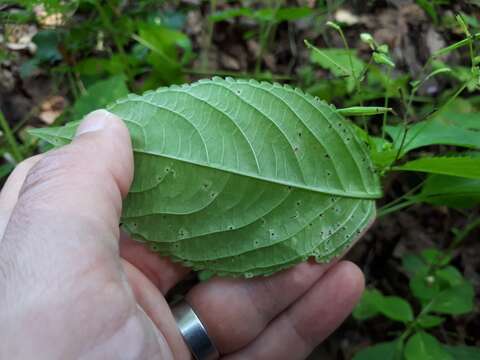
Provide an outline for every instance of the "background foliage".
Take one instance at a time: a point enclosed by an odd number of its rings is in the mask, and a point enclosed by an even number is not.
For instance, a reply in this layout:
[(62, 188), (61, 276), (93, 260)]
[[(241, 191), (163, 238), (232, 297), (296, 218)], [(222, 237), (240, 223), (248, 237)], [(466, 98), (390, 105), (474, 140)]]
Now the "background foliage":
[[(369, 146), (377, 171), (381, 174), (385, 196), (379, 203), (379, 220), (349, 255), (365, 271), (368, 289), (352, 317), (311, 357), (339, 359), (480, 359), (478, 296), (480, 289), (480, 258), (478, 205), (480, 197), (480, 119), (479, 114), (480, 54), (477, 50), (480, 41), (479, 0), (299, 1), (158, 1), (82, 0), (16, 1), (4, 0), (0, 5), (0, 124), (2, 131), (0, 177), (5, 178), (17, 162), (49, 146), (29, 135), (28, 128), (64, 124), (131, 92), (139, 93), (165, 85), (177, 84), (215, 75), (267, 80), (292, 84), (341, 108), (351, 107), (347, 114), (355, 124), (357, 133)], [(378, 111), (365, 112), (364, 106), (377, 107)]]

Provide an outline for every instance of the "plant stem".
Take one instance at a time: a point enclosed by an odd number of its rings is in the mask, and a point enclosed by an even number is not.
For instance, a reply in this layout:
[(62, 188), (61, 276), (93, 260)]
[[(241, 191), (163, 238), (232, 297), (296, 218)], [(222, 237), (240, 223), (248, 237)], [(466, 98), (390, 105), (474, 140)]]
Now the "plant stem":
[(122, 43), (117, 35), (117, 32), (110, 20), (110, 19), (105, 10), (101, 5), (99, 0), (95, 0), (94, 3), (95, 7), (96, 7), (104, 26), (110, 33), (117, 49), (120, 55), (123, 65), (125, 73), (127, 76), (129, 81), (133, 79), (133, 76), (131, 72), (129, 63), (127, 55), (123, 47)]
[(6, 140), (10, 148), (10, 152), (12, 156), (16, 163), (18, 163), (22, 161), (23, 160), (23, 156), (20, 149), (20, 146), (15, 137), (7, 121), (4, 116), (2, 111), (0, 109), (0, 126), (4, 134)]
[[(208, 69), (208, 63), (209, 59), (208, 57), (210, 48), (211, 48), (213, 34), (214, 26), (214, 22), (210, 20), (208, 16), (207, 17), (207, 32), (204, 49), (203, 50), (202, 59), (201, 64), (202, 62), (202, 69)], [(211, 0), (210, 3), (210, 15), (214, 14), (216, 12), (217, 4), (217, 0)]]
[(275, 25), (275, 18), (278, 11), (281, 5), (282, 0), (276, 0), (272, 18), (266, 25), (265, 29), (265, 23), (262, 22), (261, 28), (260, 41), (260, 50), (256, 61), (254, 73), (257, 74), (260, 72), (262, 58), (267, 48), (269, 38), (274, 25)]
[(413, 321), (408, 324), (405, 330), (400, 337), (401, 342), (404, 342), (411, 334), (414, 330), (418, 324), (419, 320), (422, 316), (426, 315), (430, 312), (430, 308), (432, 307), (434, 303), (434, 299), (432, 299), (427, 305), (423, 307), (419, 314), (417, 315)]
[[(384, 101), (384, 107), (387, 108), (389, 103), (389, 90), (390, 80), (392, 73), (392, 69), (393, 68), (389, 67), (387, 75), (388, 80), (387, 81), (385, 94)], [(383, 115), (382, 128), (381, 135), (382, 133), (382, 138), (384, 141), (385, 137), (385, 133), (386, 134), (385, 130), (387, 122), (387, 113), (384, 113)]]
[(480, 217), (479, 219), (474, 220), (465, 226), (462, 231), (458, 232), (453, 240), (448, 247), (444, 253), (439, 256), (430, 266), (427, 272), (431, 276), (441, 265), (445, 259), (450, 258), (455, 250), (466, 237), (476, 228), (480, 226)]
[(415, 199), (408, 199), (395, 205), (386, 207), (383, 207), (378, 210), (377, 218), (379, 218), (391, 213), (412, 205), (416, 203), (418, 201)]

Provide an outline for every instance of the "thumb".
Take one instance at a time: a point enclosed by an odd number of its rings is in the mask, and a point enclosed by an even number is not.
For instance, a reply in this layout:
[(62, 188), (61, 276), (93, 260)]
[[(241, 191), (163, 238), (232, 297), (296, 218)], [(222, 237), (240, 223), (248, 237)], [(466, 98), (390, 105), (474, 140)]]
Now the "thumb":
[(3, 258), (25, 273), (38, 273), (40, 269), (59, 274), (65, 268), (74, 270), (73, 264), (85, 268), (91, 266), (95, 259), (109, 257), (118, 250), (119, 227), (122, 199), (127, 193), (133, 177), (133, 158), (131, 142), (127, 128), (118, 117), (104, 110), (98, 110), (88, 115), (82, 122), (72, 143), (59, 149), (49, 152), (31, 168), (25, 179), (6, 229), (0, 252), (0, 265)]

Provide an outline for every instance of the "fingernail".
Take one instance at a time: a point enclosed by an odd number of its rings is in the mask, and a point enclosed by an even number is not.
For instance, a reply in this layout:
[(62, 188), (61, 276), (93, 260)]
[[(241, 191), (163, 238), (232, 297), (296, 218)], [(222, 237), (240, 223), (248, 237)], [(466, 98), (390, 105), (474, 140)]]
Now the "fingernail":
[(78, 128), (75, 136), (77, 137), (83, 134), (102, 130), (109, 126), (112, 120), (112, 117), (115, 117), (115, 115), (103, 109), (99, 109), (90, 113), (83, 119)]

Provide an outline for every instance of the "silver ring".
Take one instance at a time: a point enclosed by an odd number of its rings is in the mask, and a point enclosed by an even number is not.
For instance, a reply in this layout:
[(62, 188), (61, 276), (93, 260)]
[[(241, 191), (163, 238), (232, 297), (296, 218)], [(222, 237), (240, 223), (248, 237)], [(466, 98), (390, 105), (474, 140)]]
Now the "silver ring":
[(171, 310), (176, 321), (179, 330), (185, 342), (196, 360), (216, 360), (221, 356), (210, 338), (206, 329), (197, 315), (192, 308), (186, 301), (183, 300), (173, 306)]

